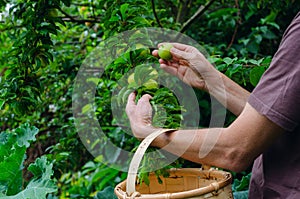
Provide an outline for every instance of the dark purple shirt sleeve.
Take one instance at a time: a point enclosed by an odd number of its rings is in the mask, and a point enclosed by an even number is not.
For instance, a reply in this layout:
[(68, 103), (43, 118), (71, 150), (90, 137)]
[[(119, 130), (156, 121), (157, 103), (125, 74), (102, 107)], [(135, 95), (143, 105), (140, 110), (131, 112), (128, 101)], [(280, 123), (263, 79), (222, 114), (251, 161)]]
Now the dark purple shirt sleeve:
[(299, 124), (300, 118), (300, 17), (299, 13), (285, 32), (278, 50), (274, 56), (269, 68), (262, 77), (259, 83), (250, 95), (248, 102), (252, 106), (260, 113), (287, 131), (294, 131)]

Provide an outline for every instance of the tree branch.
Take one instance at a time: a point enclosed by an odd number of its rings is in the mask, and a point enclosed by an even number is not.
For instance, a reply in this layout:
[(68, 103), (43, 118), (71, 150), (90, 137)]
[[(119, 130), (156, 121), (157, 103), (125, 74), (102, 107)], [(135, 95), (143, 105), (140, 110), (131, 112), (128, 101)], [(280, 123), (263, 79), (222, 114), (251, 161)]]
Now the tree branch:
[(215, 0), (212, 0), (208, 2), (205, 6), (201, 5), (192, 17), (185, 22), (182, 27), (180, 31), (182, 33), (186, 31), (191, 24), (207, 10), (212, 4)]
[(93, 23), (100, 22), (95, 19), (78, 19), (75, 17), (70, 15), (66, 12), (60, 8), (59, 7), (60, 12), (64, 14), (66, 16), (61, 19), (64, 21), (71, 22), (82, 23), (89, 22)]
[(189, 8), (192, 1), (190, 0), (184, 0), (186, 1), (181, 1), (180, 4), (177, 15), (176, 20), (177, 23), (181, 23), (182, 22), (184, 17), (189, 10), (187, 9)]
[(95, 19), (83, 19), (71, 18), (65, 17), (61, 19), (64, 21), (69, 22), (74, 22), (82, 24), (82, 23), (89, 22), (94, 23), (101, 22)]
[(154, 0), (151, 0), (152, 6), (152, 10), (157, 23), (158, 23), (159, 27), (163, 28), (163, 26), (161, 24), (156, 12), (155, 8), (155, 4)]
[(235, 0), (235, 5), (238, 10), (237, 15), (238, 18), (236, 23), (234, 32), (232, 36), (231, 40), (226, 49), (227, 50), (231, 47), (235, 39), (239, 25), (243, 24), (242, 23), (241, 19), (241, 15), (240, 11), (239, 4), (238, 0)]

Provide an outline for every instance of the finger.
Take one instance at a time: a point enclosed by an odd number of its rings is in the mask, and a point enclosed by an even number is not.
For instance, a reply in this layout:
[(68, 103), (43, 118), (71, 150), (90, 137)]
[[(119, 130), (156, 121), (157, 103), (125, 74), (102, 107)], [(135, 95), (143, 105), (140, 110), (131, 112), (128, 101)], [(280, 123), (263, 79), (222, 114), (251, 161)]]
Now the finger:
[(139, 100), (137, 104), (137, 108), (139, 111), (141, 119), (145, 122), (151, 124), (152, 112), (152, 107), (150, 103), (150, 99), (152, 99), (152, 96), (148, 94), (144, 94)]
[(134, 104), (135, 106), (135, 102), (136, 94), (137, 93), (133, 92), (129, 94), (128, 99), (128, 103), (130, 104)]
[(158, 48), (161, 46), (167, 44), (165, 43), (169, 43), (173, 45), (173, 47), (177, 48), (178, 50), (185, 51), (189, 48), (191, 48), (191, 46), (185, 44), (174, 42), (163, 42), (158, 44)]
[(159, 63), (161, 64), (168, 65), (168, 62), (167, 61), (163, 59), (159, 59)]
[(135, 101), (136, 96), (135, 92), (133, 92), (128, 96), (128, 100), (126, 106), (126, 113), (129, 113), (132, 109), (132, 108), (136, 106)]
[(160, 68), (161, 66), (161, 70), (162, 69), (168, 73), (175, 76), (177, 75), (177, 68), (173, 67), (170, 66), (165, 64), (161, 64)]
[(182, 51), (185, 51), (189, 48), (191, 48), (191, 46), (185, 44), (179, 43), (178, 43), (174, 42), (176, 43), (171, 43), (173, 46), (175, 48)]
[(189, 53), (185, 52), (186, 51), (179, 50), (176, 48), (171, 48), (171, 49), (170, 51), (172, 55), (174, 60), (185, 59), (186, 61), (189, 57)]
[(158, 52), (158, 50), (154, 50), (153, 52), (152, 50), (152, 55), (156, 57), (159, 57)]

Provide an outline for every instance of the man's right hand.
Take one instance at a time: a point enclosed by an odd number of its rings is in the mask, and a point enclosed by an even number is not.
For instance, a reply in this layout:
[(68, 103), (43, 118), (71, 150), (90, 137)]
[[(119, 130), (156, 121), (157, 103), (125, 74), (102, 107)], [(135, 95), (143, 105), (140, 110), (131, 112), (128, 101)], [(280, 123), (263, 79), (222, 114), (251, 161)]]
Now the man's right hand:
[[(213, 96), (222, 104), (233, 113), (238, 116), (241, 112), (245, 106), (248, 99), (250, 93), (216, 69), (214, 67), (197, 48), (188, 45), (177, 43), (170, 43), (174, 46), (170, 50), (172, 55), (172, 59), (168, 61), (159, 58), (160, 65), (162, 69), (171, 74), (176, 76), (184, 82), (189, 85), (197, 89), (203, 90), (210, 93)], [(158, 51), (154, 50), (152, 54), (158, 58)], [(159, 47), (164, 44), (162, 43), (157, 46)]]
[[(168, 61), (159, 58), (160, 65), (162, 69), (171, 74), (177, 77), (187, 84), (195, 88), (202, 89), (200, 90), (208, 91), (206, 82), (207, 78), (211, 78), (217, 75), (218, 77), (218, 72), (209, 62), (199, 50), (191, 46), (178, 43), (171, 43), (173, 46), (170, 51), (172, 55), (172, 59)], [(154, 50), (152, 54), (158, 58), (158, 51)], [(164, 44), (162, 43), (157, 46), (159, 47)]]

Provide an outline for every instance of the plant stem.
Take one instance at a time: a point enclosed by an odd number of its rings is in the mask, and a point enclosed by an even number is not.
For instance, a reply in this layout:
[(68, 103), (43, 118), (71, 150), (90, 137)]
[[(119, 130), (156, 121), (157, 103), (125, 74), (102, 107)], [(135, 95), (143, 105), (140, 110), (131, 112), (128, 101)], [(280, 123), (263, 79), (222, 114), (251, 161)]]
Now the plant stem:
[(212, 4), (215, 0), (212, 0), (208, 2), (205, 6), (201, 5), (192, 17), (185, 22), (182, 27), (180, 31), (182, 33), (186, 31), (191, 24), (207, 10)]
[(157, 23), (158, 23), (159, 27), (163, 28), (163, 26), (161, 24), (156, 12), (155, 8), (155, 4), (154, 0), (151, 0), (152, 6), (152, 10)]

